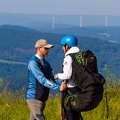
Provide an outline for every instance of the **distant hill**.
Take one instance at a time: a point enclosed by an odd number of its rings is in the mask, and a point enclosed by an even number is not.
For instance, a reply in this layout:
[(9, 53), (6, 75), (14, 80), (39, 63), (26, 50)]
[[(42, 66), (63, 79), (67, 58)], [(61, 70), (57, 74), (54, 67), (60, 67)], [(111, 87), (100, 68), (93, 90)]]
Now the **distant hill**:
[[(67, 35), (67, 32), (55, 33), (51, 31), (51, 33), (49, 32), (42, 32), (24, 27), (16, 25), (3, 25), (1, 26), (0, 27), (0, 77), (3, 78), (5, 83), (9, 82), (9, 87), (14, 90), (22, 89), (22, 88), (26, 86), (27, 82), (27, 63), (31, 56), (35, 54), (35, 52), (34, 45), (37, 40), (41, 38), (47, 39), (50, 43), (54, 44), (55, 47), (51, 49), (49, 55), (46, 59), (51, 63), (51, 65), (55, 71), (55, 73), (57, 72), (61, 72), (62, 64), (64, 56), (61, 45), (59, 43), (61, 38), (65, 35)], [(112, 66), (112, 70), (115, 75), (119, 76), (120, 66), (120, 44), (116, 43), (114, 43), (99, 39), (96, 37), (91, 37), (93, 36), (87, 37), (77, 34), (75, 34), (75, 31), (78, 31), (78, 28), (74, 29), (74, 33), (78, 39), (79, 41), (79, 45), (78, 45), (81, 50), (89, 49), (93, 51), (96, 55), (98, 59), (99, 71), (105, 75), (104, 71), (103, 70), (104, 65), (107, 64)], [(72, 30), (70, 30), (70, 31), (72, 35)], [(111, 32), (114, 33), (114, 32), (115, 31)]]
[[(49, 32), (54, 33), (55, 33), (59, 34), (57, 33), (61, 34), (59, 33), (64, 34), (73, 34), (79, 36), (89, 37), (96, 38), (110, 42), (117, 43), (119, 43), (120, 45), (120, 27), (116, 26), (118, 27), (113, 26), (109, 27), (97, 26), (92, 27), (94, 26), (89, 27), (91, 26), (87, 27), (73, 27), (65, 28), (53, 29)], [(40, 32), (40, 29), (39, 30)]]
[[(54, 17), (54, 21), (55, 27), (60, 28), (62, 27), (63, 28), (67, 26), (67, 27), (70, 26), (79, 27), (80, 25), (80, 17), (82, 16), (82, 25), (83, 27), (90, 26), (105, 26), (105, 17), (107, 16), (103, 15), (59, 15), (45, 14), (30, 14), (14, 13), (0, 13), (0, 25), (6, 24), (15, 25), (20, 25), (28, 27), (31, 26), (42, 27), (46, 28), (44, 27), (52, 28), (53, 21), (53, 17)], [(107, 25), (110, 26), (120, 26), (120, 16), (112, 16), (108, 15), (107, 18)]]
[[(108, 14), (107, 19), (107, 24), (105, 28), (105, 18), (106, 16), (102, 15), (60, 15), (42, 14), (29, 14), (11, 13), (0, 13), (0, 25), (16, 25), (23, 26), (28, 28), (37, 30), (41, 32), (45, 32), (63, 34), (72, 34), (80, 36), (90, 37), (99, 38), (97, 39), (107, 40), (107, 41), (120, 43), (120, 16), (109, 16)], [(80, 18), (80, 17), (82, 16), (82, 22)]]

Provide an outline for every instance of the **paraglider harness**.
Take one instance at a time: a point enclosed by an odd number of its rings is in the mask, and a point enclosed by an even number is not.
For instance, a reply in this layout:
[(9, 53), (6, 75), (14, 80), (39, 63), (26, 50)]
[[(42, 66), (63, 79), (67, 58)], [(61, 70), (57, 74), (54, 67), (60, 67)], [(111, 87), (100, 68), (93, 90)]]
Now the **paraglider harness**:
[(92, 110), (97, 107), (102, 99), (104, 90), (103, 87), (105, 80), (103, 76), (99, 73), (98, 72), (97, 63), (97, 59), (95, 55), (89, 50), (85, 50), (87, 51), (82, 51), (77, 53), (73, 53), (69, 54), (71, 57), (73, 62), (72, 63), (72, 75), (70, 79), (74, 80), (74, 84), (75, 83), (77, 88), (80, 88), (74, 93), (73, 93), (68, 89), (63, 92), (62, 93), (62, 100), (61, 105), (63, 113), (62, 116), (62, 120), (66, 120), (64, 119), (67, 118), (65, 109), (71, 110), (83, 112), (84, 111), (88, 111)]
[[(79, 88), (75, 87), (76, 88), (68, 88), (64, 91), (61, 93), (61, 119), (64, 120), (68, 120), (68, 115), (67, 117), (66, 109), (72, 111), (73, 110), (71, 104), (70, 105), (70, 100), (75, 99), (73, 98), (77, 96), (75, 95), (80, 93), (80, 92)], [(82, 116), (79, 110), (80, 116), (80, 120), (83, 120)], [(67, 98), (67, 100), (64, 99)]]

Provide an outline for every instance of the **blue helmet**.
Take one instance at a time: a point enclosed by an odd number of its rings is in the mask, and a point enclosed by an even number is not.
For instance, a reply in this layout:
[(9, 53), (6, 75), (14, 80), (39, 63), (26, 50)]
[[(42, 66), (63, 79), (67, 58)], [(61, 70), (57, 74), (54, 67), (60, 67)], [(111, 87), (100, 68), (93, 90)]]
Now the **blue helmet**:
[(77, 38), (74, 36), (66, 36), (62, 38), (60, 44), (64, 46), (65, 45), (67, 44), (69, 47), (77, 46), (78, 42)]

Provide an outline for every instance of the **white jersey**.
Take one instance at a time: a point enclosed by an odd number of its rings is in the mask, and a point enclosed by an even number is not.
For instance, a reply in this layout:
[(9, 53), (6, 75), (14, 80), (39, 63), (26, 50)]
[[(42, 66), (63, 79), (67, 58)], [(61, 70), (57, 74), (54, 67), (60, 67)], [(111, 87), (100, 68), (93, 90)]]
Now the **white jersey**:
[(79, 48), (75, 46), (73, 47), (71, 47), (65, 54), (65, 56), (63, 64), (63, 73), (58, 73), (58, 78), (64, 80), (69, 80), (67, 82), (67, 86), (68, 88), (72, 87), (76, 86), (75, 85), (74, 81), (70, 79), (72, 74), (72, 58), (68, 55), (71, 53), (75, 53), (79, 52)]

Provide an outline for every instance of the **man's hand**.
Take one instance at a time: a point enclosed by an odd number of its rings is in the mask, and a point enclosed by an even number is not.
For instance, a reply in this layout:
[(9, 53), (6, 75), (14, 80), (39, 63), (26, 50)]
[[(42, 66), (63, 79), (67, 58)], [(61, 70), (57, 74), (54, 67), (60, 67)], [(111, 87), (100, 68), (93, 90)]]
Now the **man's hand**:
[(58, 77), (58, 75), (56, 73), (54, 76), (54, 79), (57, 79)]
[(60, 91), (64, 91), (67, 87), (68, 86), (64, 83), (66, 82), (62, 82), (60, 87)]

